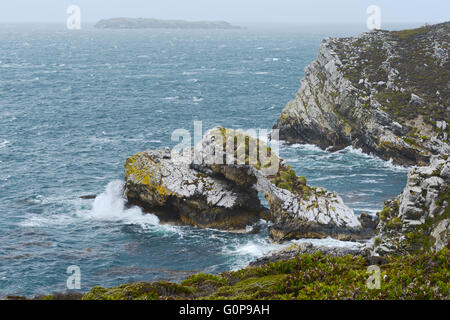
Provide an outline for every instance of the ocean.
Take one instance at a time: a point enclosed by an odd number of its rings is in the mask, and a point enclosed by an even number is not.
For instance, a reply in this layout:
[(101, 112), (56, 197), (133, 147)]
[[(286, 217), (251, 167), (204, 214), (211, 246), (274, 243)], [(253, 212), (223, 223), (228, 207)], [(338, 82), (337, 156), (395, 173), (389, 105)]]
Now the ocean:
[[(193, 273), (202, 272), (216, 273), (244, 267), (252, 260), (282, 246), (268, 241), (267, 222), (261, 221), (262, 232), (258, 234), (239, 234), (207, 229), (161, 225), (155, 215), (142, 213), (139, 208), (127, 208), (122, 197), (123, 165), (127, 157), (142, 150), (172, 147), (179, 142), (171, 140), (172, 131), (181, 128), (193, 132), (193, 120), (202, 121), (204, 131), (217, 125), (238, 129), (271, 129), (286, 103), (295, 96), (306, 65), (315, 59), (321, 40), (328, 36), (351, 36), (365, 30), (351, 27), (330, 27), (252, 28), (237, 30), (98, 30), (89, 25), (78, 31), (65, 30), (64, 25), (24, 24), (20, 25), (0, 25), (0, 297), (13, 294), (30, 296), (66, 290), (67, 268), (71, 265), (79, 265), (81, 272), (81, 291), (85, 292), (95, 285), (111, 286), (133, 281), (180, 280)], [(339, 193), (357, 215), (364, 211), (373, 214), (381, 209), (384, 201), (400, 193), (405, 186), (407, 169), (348, 148), (332, 154), (310, 145), (282, 145), (279, 153), (310, 185), (326, 187)], [(328, 239), (307, 240), (326, 245), (354, 246), (359, 244)], [(96, 200), (83, 200), (80, 195), (99, 194)]]

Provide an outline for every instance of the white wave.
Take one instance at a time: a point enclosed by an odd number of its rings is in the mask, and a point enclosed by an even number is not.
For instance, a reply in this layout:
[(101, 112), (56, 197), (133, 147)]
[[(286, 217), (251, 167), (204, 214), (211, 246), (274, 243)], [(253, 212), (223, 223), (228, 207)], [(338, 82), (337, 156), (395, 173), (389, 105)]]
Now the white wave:
[(362, 208), (352, 208), (354, 209), (352, 210), (365, 212), (373, 216), (375, 216), (377, 212), (378, 212), (382, 209), (381, 208), (377, 210), (378, 209)]
[(179, 96), (168, 96), (170, 97), (165, 97), (164, 100), (168, 100), (169, 101), (174, 100), (178, 100), (179, 98)]
[(362, 183), (375, 184), (379, 182), (378, 180), (372, 179), (363, 179), (359, 181)]
[(295, 244), (306, 243), (311, 243), (315, 246), (335, 247), (350, 248), (358, 248), (363, 247), (366, 245), (363, 243), (348, 241), (342, 241), (334, 239), (330, 237), (327, 238), (323, 239), (300, 239), (291, 241), (291, 243), (297, 243)]
[(3, 148), (10, 144), (10, 141), (6, 140), (5, 140), (1, 142), (0, 143), (0, 148)]
[(312, 144), (293, 144), (291, 145), (287, 145), (287, 147), (299, 149), (309, 151), (316, 151), (325, 152), (317, 146)]
[(227, 246), (222, 249), (223, 254), (234, 257), (235, 261), (231, 267), (232, 270), (237, 270), (245, 267), (252, 261), (263, 256), (271, 251), (279, 250), (287, 244), (277, 244), (271, 243), (269, 239), (264, 238), (260, 239), (251, 240), (247, 242), (243, 243), (239, 243), (231, 246)]
[(19, 226), (24, 227), (29, 227), (33, 228), (36, 227), (59, 226), (67, 226), (77, 221), (77, 219), (73, 216), (64, 214), (52, 215), (38, 214), (34, 214), (19, 223)]
[[(378, 167), (386, 168), (396, 172), (408, 172), (410, 168), (398, 165), (393, 164), (393, 160), (391, 159), (387, 161), (380, 158), (374, 155), (365, 153), (359, 148), (354, 148), (351, 146), (347, 147), (334, 153), (329, 153), (329, 156), (335, 158), (335, 154), (339, 154), (343, 155), (347, 153), (353, 154), (371, 161), (376, 161)], [(282, 141), (284, 147), (289, 148), (295, 148), (307, 151), (328, 152), (321, 149), (317, 146), (312, 144), (298, 144), (286, 145), (284, 141)], [(337, 164), (333, 164), (334, 167)]]
[(309, 180), (310, 182), (315, 181), (313, 182), (321, 181), (325, 181), (337, 179), (343, 179), (348, 177), (345, 175), (328, 175), (328, 176), (317, 178), (310, 178)]
[[(93, 136), (91, 137), (89, 137), (89, 141), (90, 141), (95, 144), (105, 144), (114, 142), (114, 140), (107, 137), (97, 138), (99, 137)], [(104, 133), (103, 134), (104, 136)]]
[(391, 159), (386, 161), (372, 154), (368, 154), (363, 152), (361, 148), (354, 148), (351, 146), (349, 146), (337, 152), (340, 153), (344, 153), (346, 152), (358, 155), (359, 156), (379, 162), (380, 165), (385, 168), (390, 169), (393, 171), (408, 172), (410, 168), (399, 165), (397, 165), (393, 164), (393, 160)]
[(204, 100), (203, 98), (195, 97), (194, 97), (191, 99), (195, 102), (200, 102)]
[(363, 152), (361, 148), (355, 148), (351, 146), (349, 146), (341, 150), (337, 151), (337, 153), (345, 153), (347, 152), (359, 155), (360, 156), (368, 158), (373, 158), (373, 155), (369, 155), (369, 154)]
[(267, 72), (256, 72), (253, 74), (258, 75), (266, 75), (269, 73)]
[(245, 73), (244, 71), (240, 71), (237, 70), (233, 71), (228, 71), (225, 73), (232, 75), (240, 75)]
[(392, 170), (392, 171), (409, 172), (410, 168), (409, 167), (405, 167), (400, 165), (397, 165), (393, 164), (393, 160), (391, 159), (387, 161), (382, 160), (380, 159), (385, 167)]
[(271, 243), (270, 240), (266, 238), (255, 239), (244, 243), (238, 243), (231, 247), (229, 246), (222, 249), (222, 251), (225, 255), (234, 257), (235, 261), (231, 268), (233, 270), (237, 270), (247, 266), (250, 262), (262, 257), (275, 251), (281, 250), (288, 247), (293, 244), (311, 243), (315, 246), (334, 247), (357, 248), (363, 247), (367, 244), (356, 242), (337, 240), (329, 237), (324, 239), (302, 239), (294, 240), (280, 244)]
[(160, 221), (156, 215), (147, 213), (143, 213), (139, 207), (133, 207), (127, 208), (125, 205), (126, 202), (122, 195), (123, 191), (123, 182), (119, 180), (112, 180), (106, 187), (105, 191), (95, 198), (90, 209), (86, 209), (84, 205), (86, 201), (81, 199), (45, 198), (41, 196), (36, 199), (36, 203), (59, 203), (64, 201), (71, 204), (78, 209), (66, 213), (56, 214), (37, 214), (31, 215), (19, 223), (20, 226), (27, 227), (62, 226), (66, 226), (70, 224), (76, 224), (88, 220), (92, 221), (109, 222), (128, 225), (139, 225), (144, 231), (152, 230), (176, 233), (182, 237), (182, 229), (174, 226), (158, 224)]
[(194, 75), (198, 73), (199, 72), (193, 71), (186, 71), (181, 74), (183, 75)]
[(159, 220), (154, 214), (144, 214), (139, 207), (125, 208), (125, 200), (122, 196), (123, 190), (123, 182), (119, 180), (114, 180), (108, 184), (104, 192), (95, 198), (92, 209), (86, 213), (85, 217), (91, 219), (103, 221), (124, 223), (125, 224), (133, 224), (138, 225), (145, 229), (150, 226), (159, 225)]

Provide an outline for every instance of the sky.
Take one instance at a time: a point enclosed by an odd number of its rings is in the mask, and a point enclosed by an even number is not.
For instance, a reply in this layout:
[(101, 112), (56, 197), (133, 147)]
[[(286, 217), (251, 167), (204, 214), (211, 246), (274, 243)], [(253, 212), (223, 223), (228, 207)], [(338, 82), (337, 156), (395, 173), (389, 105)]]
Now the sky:
[(450, 0), (302, 0), (0, 0), (0, 23), (23, 22), (65, 22), (68, 16), (67, 11), (68, 6), (73, 4), (79, 6), (81, 10), (81, 18), (83, 22), (96, 22), (101, 19), (116, 17), (135, 17), (169, 19), (200, 20), (222, 20), (234, 23), (300, 24), (316, 23), (321, 24), (341, 24), (365, 23), (367, 17), (366, 8), (371, 5), (378, 5), (381, 10), (381, 18), (383, 23), (430, 23), (441, 22), (449, 20), (450, 6)]

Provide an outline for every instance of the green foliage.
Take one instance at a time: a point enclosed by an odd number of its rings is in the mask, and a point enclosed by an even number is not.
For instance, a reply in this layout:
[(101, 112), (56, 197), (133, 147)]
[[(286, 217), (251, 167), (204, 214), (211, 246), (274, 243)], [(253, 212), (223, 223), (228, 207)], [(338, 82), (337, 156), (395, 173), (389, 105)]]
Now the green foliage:
[(414, 37), (425, 34), (427, 32), (428, 28), (426, 27), (420, 27), (422, 28), (410, 29), (402, 30), (398, 31), (394, 31), (393, 34), (395, 36), (402, 40), (409, 40), (413, 37)]
[[(436, 226), (442, 220), (450, 218), (449, 206), (447, 205), (443, 214), (427, 219), (424, 224), (419, 225), (411, 232), (407, 234), (407, 239), (406, 243), (408, 251), (413, 252), (418, 252), (429, 251), (434, 244), (434, 238), (430, 236), (430, 234), (434, 226)], [(441, 206), (446, 201), (448, 205), (450, 196), (447, 188), (447, 193), (445, 189), (441, 194), (436, 204), (436, 205)]]
[(83, 300), (149, 300), (164, 299), (169, 297), (181, 299), (193, 294), (196, 290), (194, 288), (173, 283), (162, 281), (152, 283), (142, 282), (127, 284), (112, 288), (95, 287), (91, 289), (91, 291), (83, 296)]
[(390, 229), (394, 229), (398, 230), (401, 229), (402, 225), (403, 225), (403, 221), (398, 217), (394, 217), (387, 223), (387, 227)]
[(449, 269), (450, 257), (449, 249), (445, 248), (436, 253), (421, 253), (413, 255), (390, 257), (387, 264), (381, 266), (381, 289), (370, 289), (365, 285), (369, 275), (367, 271), (368, 263), (365, 258), (358, 256), (333, 257), (320, 253), (299, 255), (294, 260), (280, 261), (257, 267), (250, 267), (236, 271), (226, 272), (218, 275), (200, 274), (192, 276), (183, 281), (180, 285), (166, 282), (128, 284), (109, 289), (94, 287), (83, 299), (106, 299), (110, 300), (121, 299), (450, 299)]
[(296, 171), (289, 165), (281, 165), (277, 174), (269, 177), (270, 181), (278, 187), (284, 189), (288, 190), (296, 194), (300, 194), (303, 198), (307, 198), (311, 190), (311, 187), (307, 186), (307, 181), (305, 177), (296, 175)]

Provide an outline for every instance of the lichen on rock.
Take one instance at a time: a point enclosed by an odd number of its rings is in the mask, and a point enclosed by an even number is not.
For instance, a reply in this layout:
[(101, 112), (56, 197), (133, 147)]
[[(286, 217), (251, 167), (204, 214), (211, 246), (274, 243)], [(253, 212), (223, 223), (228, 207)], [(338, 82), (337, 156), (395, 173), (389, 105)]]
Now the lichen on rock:
[(233, 183), (221, 177), (212, 177), (192, 169), (184, 156), (159, 150), (139, 153), (127, 159), (125, 166), (125, 177), (126, 183), (125, 194), (129, 203), (141, 206), (145, 209), (158, 215), (161, 221), (182, 224), (230, 230), (241, 230), (265, 217), (265, 210), (261, 205), (256, 191), (251, 189), (244, 189)]

